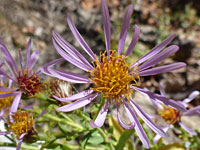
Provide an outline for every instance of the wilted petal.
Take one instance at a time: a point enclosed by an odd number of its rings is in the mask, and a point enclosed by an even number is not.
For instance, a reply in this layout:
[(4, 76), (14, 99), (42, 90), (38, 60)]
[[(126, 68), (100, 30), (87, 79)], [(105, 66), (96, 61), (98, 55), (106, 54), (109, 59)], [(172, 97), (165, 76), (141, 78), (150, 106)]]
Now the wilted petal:
[(4, 94), (0, 94), (0, 98), (10, 97), (11, 96), (15, 96), (17, 94), (15, 93), (2, 93)]
[(56, 96), (53, 96), (54, 98), (58, 100), (63, 102), (67, 102), (79, 99), (87, 96), (93, 92), (93, 90), (89, 89), (90, 90), (86, 90), (79, 93), (75, 94), (74, 95), (63, 98), (60, 98)]
[(192, 129), (188, 127), (181, 122), (180, 121), (178, 122), (181, 127), (186, 130), (189, 134), (193, 135), (197, 135), (197, 133)]
[(88, 104), (96, 98), (99, 94), (100, 93), (94, 93), (96, 94), (92, 94), (83, 98), (80, 99), (74, 102), (61, 107), (57, 108), (58, 111), (67, 112), (74, 110), (75, 110), (84, 106)]
[(127, 114), (131, 122), (135, 122), (135, 129), (141, 141), (145, 147), (149, 149), (150, 147), (150, 146), (148, 138), (141, 125), (133, 111), (130, 107), (125, 101), (124, 103), (124, 107)]
[(167, 136), (163, 130), (150, 119), (145, 113), (146, 112), (142, 112), (144, 111), (132, 100), (130, 102), (132, 106), (138, 115), (151, 129), (156, 133), (162, 136), (162, 137), (166, 137)]
[(140, 76), (147, 76), (154, 75), (162, 73), (168, 72), (182, 68), (186, 66), (186, 64), (181, 62), (177, 62), (179, 63), (175, 63), (171, 64), (158, 67), (157, 67), (150, 69), (145, 70), (140, 72), (139, 73)]
[(125, 15), (123, 19), (123, 22), (121, 30), (120, 37), (118, 45), (118, 54), (120, 55), (124, 47), (125, 42), (127, 34), (130, 21), (131, 16), (133, 11), (133, 5), (129, 5), (129, 6), (126, 11)]
[(95, 56), (93, 52), (85, 41), (80, 34), (73, 23), (69, 15), (67, 15), (67, 21), (70, 28), (74, 36), (81, 46), (85, 51), (92, 59), (93, 60), (95, 60)]
[(135, 26), (135, 30), (134, 35), (130, 44), (127, 50), (126, 51), (125, 56), (127, 56), (131, 54), (137, 42), (138, 42), (140, 31), (139, 27), (136, 25)]
[(129, 125), (127, 125), (122, 121), (121, 116), (119, 109), (119, 106), (117, 106), (117, 117), (120, 124), (124, 129), (133, 129), (135, 127), (135, 123), (133, 122)]
[(178, 51), (179, 47), (175, 45), (173, 45), (167, 48), (163, 51), (160, 53), (156, 55), (151, 59), (147, 61), (141, 65), (139, 67), (140, 72), (148, 68), (149, 68), (158, 63), (166, 58), (167, 58)]
[(90, 122), (90, 126), (93, 128), (98, 128), (102, 126), (104, 124), (106, 116), (108, 111), (109, 105), (109, 101), (107, 100), (105, 104), (104, 104), (99, 112), (99, 113), (94, 123), (91, 119)]
[(105, 41), (107, 53), (108, 57), (110, 53), (110, 51), (109, 53), (110, 47), (111, 34), (110, 27), (110, 19), (108, 7), (105, 1), (106, 0), (102, 0), (101, 3), (101, 11), (103, 19), (103, 25), (104, 31)]
[(22, 93), (21, 92), (17, 93), (17, 94), (14, 99), (10, 108), (10, 112), (13, 113), (15, 113), (17, 110), (21, 99)]

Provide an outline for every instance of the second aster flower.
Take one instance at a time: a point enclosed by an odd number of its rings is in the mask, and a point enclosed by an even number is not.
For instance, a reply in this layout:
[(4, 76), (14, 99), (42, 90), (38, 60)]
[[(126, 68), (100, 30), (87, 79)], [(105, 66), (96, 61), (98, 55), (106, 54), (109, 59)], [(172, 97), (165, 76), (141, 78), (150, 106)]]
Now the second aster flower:
[[(82, 54), (66, 41), (57, 33), (53, 30), (53, 44), (57, 51), (63, 58), (52, 61), (41, 68), (42, 72), (50, 76), (58, 78), (69, 82), (78, 83), (89, 83), (93, 85), (93, 87), (81, 92), (65, 98), (54, 97), (58, 100), (65, 102), (71, 102), (70, 104), (57, 108), (59, 111), (66, 112), (72, 111), (82, 107), (92, 102), (97, 97), (102, 94), (106, 100), (95, 120), (96, 121), (90, 121), (90, 125), (95, 128), (101, 127), (104, 123), (110, 104), (116, 104), (117, 108), (117, 114), (118, 120), (122, 127), (126, 129), (130, 129), (134, 128), (145, 147), (149, 149), (149, 141), (142, 127), (137, 118), (136, 114), (154, 131), (158, 134), (164, 137), (166, 136), (165, 132), (152, 121), (149, 117), (134, 101), (134, 92), (137, 91), (147, 94), (151, 99), (157, 99), (166, 105), (171, 106), (180, 110), (185, 111), (185, 107), (178, 103), (165, 97), (140, 88), (139, 87), (139, 83), (140, 77), (154, 75), (174, 70), (185, 67), (185, 64), (180, 62), (163, 66), (151, 68), (152, 66), (177, 52), (179, 48), (175, 45), (170, 46), (165, 49), (164, 48), (174, 39), (175, 35), (171, 35), (161, 43), (153, 48), (146, 54), (140, 58), (135, 63), (131, 64), (127, 63), (127, 58), (132, 52), (139, 38), (139, 30), (138, 26), (135, 26), (135, 33), (129, 46), (126, 50), (124, 54), (122, 54), (128, 30), (130, 20), (133, 9), (131, 4), (127, 9), (123, 21), (118, 46), (118, 50), (112, 50), (110, 46), (111, 35), (110, 24), (110, 20), (108, 8), (104, 0), (102, 0), (101, 5), (106, 48), (104, 52), (100, 53), (100, 59), (95, 55), (78, 31), (72, 21), (69, 15), (67, 15), (67, 22), (75, 38), (86, 53), (90, 56), (92, 63), (89, 63)], [(66, 60), (81, 69), (89, 73), (89, 77), (76, 73), (60, 70), (56, 70), (51, 67), (62, 60)], [(130, 126), (124, 123), (119, 110), (121, 104), (124, 108), (131, 122)]]
[[(37, 69), (36, 72), (33, 68), (39, 56), (39, 52), (38, 50), (34, 51), (31, 55), (30, 49), (31, 51), (31, 38), (28, 43), (26, 56), (26, 60), (25, 64), (22, 60), (22, 57), (21, 50), (19, 50), (19, 56), (20, 62), (18, 67), (17, 64), (4, 44), (0, 38), (0, 49), (3, 55), (5, 60), (5, 64), (1, 62), (0, 68), (0, 72), (1, 78), (5, 80), (7, 78), (9, 85), (10, 86), (6, 87), (1, 85), (0, 87), (0, 91), (2, 91), (0, 94), (0, 98), (4, 98), (4, 99), (8, 97), (14, 96), (14, 98), (12, 104), (10, 108), (10, 112), (16, 112), (21, 100), (22, 94), (32, 97), (37, 93), (40, 92), (42, 85), (40, 78), (39, 72)], [(6, 72), (3, 67), (6, 66), (6, 64), (8, 68), (10, 72), (11, 73)], [(11, 88), (11, 84), (13, 87), (15, 88)]]

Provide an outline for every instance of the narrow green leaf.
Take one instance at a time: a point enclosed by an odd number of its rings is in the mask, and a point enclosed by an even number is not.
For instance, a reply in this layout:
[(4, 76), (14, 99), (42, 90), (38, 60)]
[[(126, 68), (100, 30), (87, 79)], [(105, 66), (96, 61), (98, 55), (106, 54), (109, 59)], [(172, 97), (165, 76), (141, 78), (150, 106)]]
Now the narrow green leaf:
[(127, 141), (130, 139), (131, 135), (133, 135), (134, 131), (135, 130), (124, 130), (124, 131), (121, 135), (117, 144), (115, 147), (115, 149), (119, 150), (123, 150), (124, 146), (125, 146)]

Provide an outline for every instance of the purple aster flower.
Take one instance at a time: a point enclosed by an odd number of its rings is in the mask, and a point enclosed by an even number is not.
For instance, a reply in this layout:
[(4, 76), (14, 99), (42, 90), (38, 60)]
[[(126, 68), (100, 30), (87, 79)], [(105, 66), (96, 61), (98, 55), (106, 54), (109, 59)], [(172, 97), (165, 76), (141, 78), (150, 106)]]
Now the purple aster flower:
[[(186, 109), (183, 105), (165, 97), (140, 88), (137, 86), (141, 76), (146, 76), (153, 75), (170, 71), (185, 67), (185, 63), (180, 62), (159, 67), (151, 67), (178, 51), (178, 46), (172, 45), (165, 49), (166, 46), (174, 39), (175, 35), (171, 35), (161, 43), (153, 48), (136, 62), (132, 64), (129, 64), (126, 59), (132, 52), (139, 38), (139, 27), (135, 25), (135, 33), (129, 46), (125, 51), (125, 54), (121, 54), (124, 48), (125, 41), (128, 31), (129, 24), (132, 12), (133, 12), (133, 5), (130, 5), (127, 9), (123, 21), (118, 46), (118, 50), (111, 50), (110, 43), (111, 36), (110, 23), (110, 19), (107, 6), (104, 0), (101, 1), (101, 6), (105, 39), (106, 51), (101, 53), (99, 58), (96, 56), (77, 30), (69, 15), (67, 15), (67, 22), (75, 38), (86, 53), (90, 56), (92, 63), (89, 63), (82, 54), (66, 41), (57, 33), (53, 30), (53, 44), (57, 51), (63, 58), (52, 61), (41, 68), (42, 72), (50, 76), (58, 78), (65, 81), (76, 83), (88, 83), (93, 85), (93, 87), (68, 97), (64, 98), (54, 97), (58, 100), (65, 102), (71, 102), (70, 104), (57, 108), (59, 111), (68, 112), (82, 107), (90, 103), (102, 93), (106, 101), (102, 107), (95, 121), (90, 121), (90, 125), (95, 128), (101, 127), (104, 123), (110, 104), (116, 104), (117, 108), (117, 115), (119, 122), (123, 128), (128, 129), (135, 128), (138, 135), (145, 147), (149, 148), (149, 141), (142, 127), (137, 118), (136, 114), (154, 131), (158, 134), (164, 137), (166, 136), (165, 132), (152, 121), (149, 117), (134, 101), (134, 92), (138, 91), (146, 94), (153, 99), (157, 99), (165, 104), (176, 108), (183, 111)], [(62, 60), (66, 60), (77, 67), (89, 73), (89, 77), (79, 74), (61, 70), (56, 70), (51, 67)], [(132, 124), (127, 125), (123, 120), (119, 111), (119, 106), (122, 104)]]
[[(171, 107), (165, 105), (156, 99), (153, 100), (151, 99), (152, 102), (157, 109), (159, 115), (154, 118), (162, 117), (167, 124), (163, 127), (163, 129), (166, 133), (170, 127), (171, 128), (172, 128), (174, 124), (179, 124), (181, 128), (182, 128), (188, 132), (188, 133), (192, 135), (196, 135), (196, 132), (182, 123), (181, 121), (181, 117), (183, 116), (187, 116), (200, 115), (200, 106), (197, 106), (188, 110), (184, 112), (181, 112)], [(199, 91), (194, 91), (188, 96), (190, 97), (183, 99), (185, 100), (179, 101), (179, 102), (183, 104), (186, 107), (188, 107), (188, 105), (187, 103), (191, 102), (195, 97), (199, 95)], [(160, 89), (161, 95), (166, 97), (166, 94), (163, 88), (162, 84), (160, 84)], [(154, 144), (158, 142), (161, 137), (161, 136), (157, 134), (154, 138)]]
[[(14, 96), (14, 99), (12, 104), (10, 108), (10, 112), (16, 112), (19, 105), (22, 94), (25, 94), (31, 97), (34, 96), (35, 93), (39, 92), (42, 84), (40, 81), (39, 71), (34, 72), (33, 68), (37, 60), (39, 55), (39, 51), (37, 50), (32, 53), (33, 54), (30, 53), (31, 43), (31, 38), (28, 43), (27, 49), (26, 60), (25, 64), (23, 65), (21, 50), (19, 50), (19, 52), (20, 64), (19, 62), (20, 67), (18, 67), (16, 63), (6, 47), (3, 43), (1, 39), (0, 42), (0, 48), (5, 60), (5, 63), (8, 67), (10, 71), (10, 74), (6, 73), (2, 66), (3, 66), (3, 62), (1, 65), (0, 70), (0, 74), (3, 80), (3, 77), (8, 79), (9, 85), (8, 87), (2, 86), (1, 84), (0, 89), (0, 91), (4, 91), (0, 93), (0, 98), (2, 99), (8, 97)], [(18, 87), (16, 88), (10, 88), (12, 83), (13, 87)]]
[(24, 111), (18, 110), (17, 112), (13, 113), (11, 117), (11, 121), (5, 123), (8, 124), (8, 130), (10, 131), (2, 131), (1, 130), (0, 135), (14, 134), (19, 141), (18, 142), (16, 150), (20, 150), (21, 145), (23, 141), (28, 141), (30, 142), (32, 136), (37, 134), (37, 133), (34, 128), (34, 125), (37, 120), (44, 114), (48, 112), (46, 110), (41, 113), (34, 121), (33, 116), (31, 113)]

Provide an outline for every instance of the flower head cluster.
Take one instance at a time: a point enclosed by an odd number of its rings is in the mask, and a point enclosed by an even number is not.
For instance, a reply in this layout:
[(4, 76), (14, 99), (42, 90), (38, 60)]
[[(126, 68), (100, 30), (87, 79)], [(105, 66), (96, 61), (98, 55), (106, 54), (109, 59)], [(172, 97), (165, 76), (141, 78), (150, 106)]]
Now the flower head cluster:
[[(140, 31), (138, 26), (135, 25), (135, 33), (130, 44), (123, 55), (122, 53), (125, 44), (125, 40), (127, 35), (131, 16), (134, 7), (131, 4), (127, 9), (123, 21), (117, 50), (112, 50), (110, 45), (111, 39), (110, 18), (108, 8), (104, 0), (101, 3), (101, 8), (103, 19), (103, 24), (105, 39), (106, 50), (104, 52), (100, 52), (100, 59), (95, 55), (89, 46), (82, 37), (73, 23), (69, 14), (67, 17), (67, 22), (74, 36), (82, 48), (91, 58), (91, 63), (89, 63), (83, 55), (70, 44), (66, 41), (55, 31), (53, 31), (53, 44), (57, 51), (63, 58), (52, 61), (41, 68), (42, 72), (50, 76), (58, 78), (69, 82), (78, 83), (88, 83), (94, 86), (89, 89), (65, 98), (60, 98), (55, 96), (56, 99), (63, 102), (71, 102), (70, 104), (57, 108), (59, 111), (68, 112), (82, 107), (90, 103), (102, 93), (106, 100), (94, 122), (90, 120), (90, 125), (95, 128), (101, 127), (104, 123), (110, 104), (117, 104), (117, 114), (118, 120), (122, 127), (126, 129), (130, 129), (135, 128), (137, 133), (145, 147), (149, 148), (149, 141), (144, 131), (137, 118), (136, 113), (153, 131), (162, 136), (166, 136), (165, 132), (152, 121), (149, 117), (134, 101), (134, 92), (137, 91), (147, 94), (152, 100), (156, 99), (166, 105), (172, 106), (172, 107), (185, 112), (185, 106), (165, 97), (140, 88), (138, 86), (138, 81), (140, 77), (154, 75), (175, 70), (186, 66), (185, 64), (180, 62), (158, 67), (152, 67), (164, 59), (174, 54), (179, 49), (177, 45), (172, 45), (166, 48), (165, 47), (174, 39), (175, 35), (171, 35), (166, 39), (132, 64), (129, 64), (126, 59), (132, 52), (138, 40)], [(80, 74), (61, 70), (56, 70), (51, 67), (62, 60), (66, 60), (77, 67), (89, 73), (89, 76), (85, 76)], [(122, 104), (131, 122), (130, 126), (124, 123), (121, 117), (119, 108)]]
[[(16, 63), (6, 47), (3, 43), (1, 39), (0, 42), (0, 49), (3, 55), (5, 60), (5, 64), (2, 62), (0, 65), (0, 74), (1, 80), (0, 91), (0, 98), (3, 99), (7, 99), (7, 100), (12, 98), (13, 100), (10, 110), (12, 112), (16, 112), (19, 105), (22, 94), (24, 94), (30, 97), (34, 96), (37, 92), (38, 93), (41, 89), (42, 84), (40, 80), (39, 71), (34, 71), (33, 68), (37, 60), (38, 60), (39, 53), (38, 49), (31, 54), (30, 52), (31, 44), (31, 38), (28, 43), (26, 56), (26, 60), (25, 64), (23, 64), (21, 50), (19, 50), (19, 52), (20, 64), (19, 62), (20, 67), (18, 67)], [(3, 67), (5, 66), (6, 64), (10, 71), (10, 74), (6, 73)], [(3, 83), (3, 78), (7, 78), (8, 80), (8, 85), (7, 85), (5, 80)]]
[(21, 145), (23, 141), (24, 140), (28, 141), (32, 140), (32, 136), (36, 135), (37, 133), (34, 128), (34, 125), (37, 120), (44, 114), (48, 111), (43, 111), (34, 121), (33, 116), (33, 115), (27, 111), (17, 110), (17, 112), (13, 113), (10, 118), (11, 118), (9, 122), (6, 122), (6, 123), (8, 126), (8, 131), (2, 131), (1, 130), (0, 135), (4, 135), (11, 134), (15, 135), (18, 140), (19, 140), (18, 143), (16, 150), (20, 150)]
[[(162, 117), (165, 122), (167, 123), (163, 128), (164, 131), (167, 132), (169, 128), (172, 128), (174, 124), (178, 124), (190, 134), (192, 135), (196, 135), (196, 132), (182, 123), (181, 121), (181, 117), (184, 116), (188, 116), (199, 115), (200, 113), (200, 106), (197, 106), (188, 110), (184, 112), (182, 112), (173, 108), (169, 106), (167, 106), (155, 99), (153, 100), (151, 99), (152, 102), (157, 109), (158, 115), (155, 119), (159, 117)], [(193, 99), (199, 95), (199, 91), (193, 91), (189, 96), (189, 97), (184, 99), (184, 100), (180, 101), (178, 101), (184, 105), (184, 106), (188, 108), (188, 103), (192, 101)], [(166, 93), (165, 92), (162, 84), (160, 84), (160, 89), (161, 95), (166, 97)], [(157, 134), (154, 139), (154, 143), (157, 143), (161, 137), (161, 136)]]

